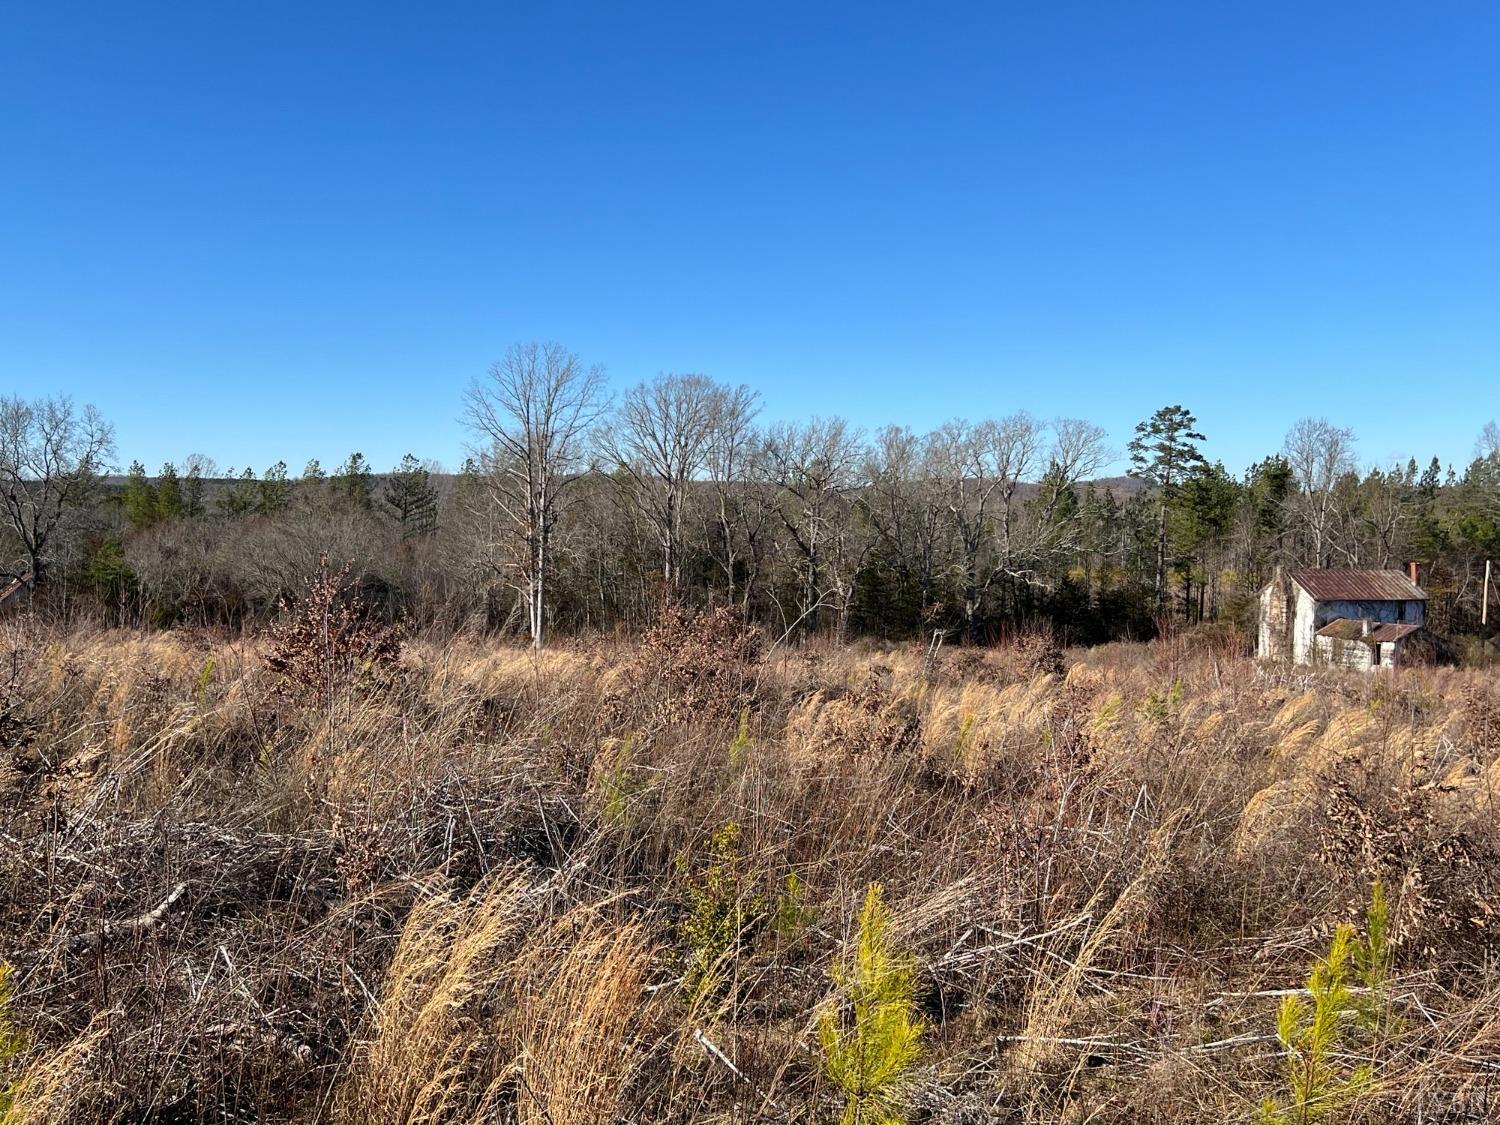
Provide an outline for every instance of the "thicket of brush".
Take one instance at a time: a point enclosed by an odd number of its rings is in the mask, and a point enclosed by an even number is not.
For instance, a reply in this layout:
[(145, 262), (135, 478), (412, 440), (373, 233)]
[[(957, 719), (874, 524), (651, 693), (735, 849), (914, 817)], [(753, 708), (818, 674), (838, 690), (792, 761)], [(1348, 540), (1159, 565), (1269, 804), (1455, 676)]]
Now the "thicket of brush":
[(640, 641), (530, 653), (467, 641), (405, 643), (339, 613), (313, 589), (305, 612), (273, 635), (230, 642), (182, 633), (54, 635), (18, 616), (0, 625), (4, 896), (0, 904), (0, 1121), (523, 1122), (897, 1121), (1492, 1120), (1500, 1061), (1500, 971), (1493, 966), (1500, 856), (1494, 789), (1500, 784), (1500, 690), (1477, 673), (1446, 670), (1367, 676), (1276, 672), (1183, 640), (1062, 655), (1042, 637), (999, 650), (767, 650), (730, 615), (670, 618)]

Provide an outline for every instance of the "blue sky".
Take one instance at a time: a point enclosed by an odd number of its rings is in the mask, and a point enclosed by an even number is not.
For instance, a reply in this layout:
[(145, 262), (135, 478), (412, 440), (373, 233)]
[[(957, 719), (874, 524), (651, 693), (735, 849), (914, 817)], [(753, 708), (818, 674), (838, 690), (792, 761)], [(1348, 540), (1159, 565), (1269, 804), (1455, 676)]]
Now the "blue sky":
[(1275, 447), (1297, 416), (1322, 413), (1357, 430), (1366, 461), (1413, 454), (1466, 462), (1483, 421), (1500, 413), (1500, 9), (1495, 3), (786, 4), (84, 4), (11, 4), (0, 23), (0, 393), (69, 393), (115, 420), (122, 462), (209, 453), (223, 466), (339, 459), (356, 447), (382, 467), (409, 450), (454, 465), (461, 458), (460, 392), (516, 339), (557, 339), (608, 369), (617, 388), (664, 370), (697, 371), (760, 389), (768, 418), (839, 413), (866, 427), (1030, 411), (1092, 418), (1123, 448), (1133, 423), (1166, 402), (1192, 407), (1215, 455), (1237, 470)]

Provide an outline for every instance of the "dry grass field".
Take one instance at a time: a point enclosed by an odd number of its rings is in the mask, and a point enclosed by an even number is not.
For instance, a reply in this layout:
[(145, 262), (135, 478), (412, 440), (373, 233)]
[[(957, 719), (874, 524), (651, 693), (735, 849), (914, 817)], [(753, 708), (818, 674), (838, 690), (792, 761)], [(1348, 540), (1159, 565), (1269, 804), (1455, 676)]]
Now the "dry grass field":
[(873, 1122), (1488, 1121), (1500, 1116), (1500, 967), (1493, 956), (1500, 917), (1500, 689), (1492, 677), (1446, 669), (1371, 676), (1270, 670), (1193, 640), (1060, 653), (1042, 638), (995, 650), (763, 649), (730, 618), (678, 618), (637, 642), (581, 644), (533, 654), (488, 643), (354, 638), (345, 654), (320, 651), (306, 635), (223, 641), (183, 633), (52, 635), (18, 617), (0, 624), (0, 961), (0, 1121), (28, 1123), (265, 1121), (350, 1123)]

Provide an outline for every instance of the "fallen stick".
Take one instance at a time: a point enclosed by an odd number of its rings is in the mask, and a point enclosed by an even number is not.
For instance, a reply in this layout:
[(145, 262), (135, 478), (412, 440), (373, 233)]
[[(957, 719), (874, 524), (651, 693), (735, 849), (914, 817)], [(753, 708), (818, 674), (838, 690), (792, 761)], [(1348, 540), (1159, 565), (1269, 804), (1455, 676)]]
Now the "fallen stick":
[(776, 1109), (780, 1108), (770, 1095), (762, 1092), (702, 1030), (694, 1028), (693, 1037), (709, 1055), (725, 1067), (740, 1081), (746, 1084), (752, 1091), (763, 1099), (762, 1103)]
[[(1247, 991), (1221, 992), (1210, 997), (1204, 1005), (1206, 1010), (1212, 1010), (1233, 1000), (1278, 999), (1286, 997), (1309, 997), (1313, 996), (1311, 988), (1303, 987)], [(1364, 986), (1348, 986), (1347, 991), (1354, 995), (1371, 995), (1375, 990)], [(1393, 994), (1388, 997), (1391, 1001), (1411, 999), (1407, 996)]]
[(1033, 1043), (1089, 1048), (1097, 1052), (1108, 1050), (1115, 1050), (1146, 1058), (1158, 1053), (1143, 1045), (1102, 1037), (1065, 1037), (1019, 1034), (1021, 1035), (998, 1035), (994, 1037), (996, 1043), (1020, 1044)]
[(159, 925), (169, 910), (187, 889), (188, 882), (181, 882), (154, 908), (126, 921), (106, 923), (98, 929), (73, 937), (67, 944), (70, 949), (75, 950), (98, 948), (114, 937), (147, 932)]

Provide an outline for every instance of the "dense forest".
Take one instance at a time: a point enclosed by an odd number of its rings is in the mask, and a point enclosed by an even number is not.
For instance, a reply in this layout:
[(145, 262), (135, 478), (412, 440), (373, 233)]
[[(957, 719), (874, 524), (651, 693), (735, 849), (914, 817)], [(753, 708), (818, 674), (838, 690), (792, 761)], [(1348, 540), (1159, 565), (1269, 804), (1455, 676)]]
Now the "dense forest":
[[(1469, 465), (1445, 465), (1435, 458), (1361, 469), (1353, 430), (1321, 418), (1296, 421), (1278, 447), (1239, 476), (1227, 470), (1186, 406), (1164, 406), (1141, 422), (1125, 451), (1109, 449), (1103, 429), (1080, 419), (1040, 420), (1026, 414), (948, 422), (927, 434), (894, 424), (866, 434), (838, 417), (762, 425), (757, 393), (697, 375), (662, 375), (610, 400), (602, 373), (557, 344), (519, 344), (469, 389), (463, 404), (471, 455), (455, 473), (410, 454), (384, 473), (355, 451), (338, 463), (222, 468), (202, 453), (155, 468), (134, 461), (121, 476), (109, 420), (64, 399), (0, 401), (0, 485), (5, 509), (0, 574), (36, 583), (35, 602), (48, 612), (120, 625), (237, 627), (269, 617), (324, 565), (339, 571), (371, 605), (418, 628), (477, 628), (541, 640), (553, 633), (639, 628), (667, 601), (739, 605), (775, 637), (946, 637), (982, 643), (1023, 628), (1052, 627), (1073, 644), (1150, 636), (1173, 622), (1247, 626), (1257, 590), (1275, 565), (1398, 567), (1419, 561), (1435, 628), (1458, 638), (1478, 635), (1485, 560), (1500, 554), (1500, 428), (1485, 426)], [(1100, 479), (1124, 454), (1129, 475)]]

